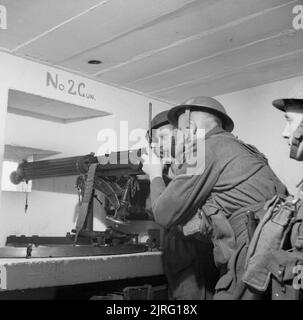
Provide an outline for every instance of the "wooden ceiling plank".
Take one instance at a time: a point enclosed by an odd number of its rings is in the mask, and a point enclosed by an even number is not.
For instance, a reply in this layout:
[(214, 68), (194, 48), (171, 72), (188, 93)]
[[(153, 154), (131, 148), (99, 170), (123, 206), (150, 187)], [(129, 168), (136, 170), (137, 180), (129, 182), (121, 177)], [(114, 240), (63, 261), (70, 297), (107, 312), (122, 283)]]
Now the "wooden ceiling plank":
[[(204, 11), (199, 10), (186, 12), (183, 16), (179, 16), (168, 20), (146, 29), (141, 29), (108, 45), (83, 52), (81, 56), (78, 56), (67, 61), (62, 65), (84, 72), (93, 72), (96, 68), (92, 69), (85, 63), (91, 56), (98, 56), (103, 62), (98, 72), (94, 71), (95, 75), (99, 75), (106, 71), (111, 70), (108, 68), (118, 69), (124, 65), (147, 57), (168, 49), (191, 41), (197, 37), (201, 37), (206, 36), (213, 32), (218, 32), (222, 31), (230, 24), (235, 25), (260, 15), (264, 14), (269, 10), (274, 10), (298, 0), (284, 1), (255, 1), (254, 6), (251, 6), (251, 1), (242, 1), (230, 0), (225, 2), (223, 7), (222, 1), (216, 2)], [(227, 11), (224, 6), (228, 7)], [(237, 10), (234, 9), (236, 5)], [(251, 15), (252, 17), (246, 18)]]
[(247, 47), (257, 43), (289, 33), (289, 25), (292, 18), (291, 12), (285, 17), (285, 11), (281, 9), (279, 11), (270, 13), (245, 23), (239, 26), (234, 26), (230, 28), (226, 28), (221, 32), (215, 35), (211, 35), (202, 39), (199, 39), (178, 47), (172, 48), (148, 58), (137, 61), (119, 68), (118, 72), (113, 70), (99, 76), (100, 80), (110, 81), (110, 82), (127, 86), (142, 82), (176, 70), (184, 68), (202, 61)]
[(12, 53), (18, 51), (23, 48), (40, 39), (57, 30), (67, 24), (79, 18), (100, 7), (112, 0), (104, 0), (99, 3), (79, 13), (64, 21), (45, 31), (39, 34), (25, 42), (19, 45), (12, 50)]
[(190, 64), (185, 67), (138, 82), (129, 84), (128, 87), (138, 90), (152, 92), (159, 90), (164, 90), (168, 87), (172, 87), (180, 83), (190, 81), (194, 82), (197, 79), (229, 70), (233, 70), (248, 65), (269, 59), (273, 59), (284, 54), (289, 54), (303, 48), (303, 34), (299, 31), (289, 30), (289, 32), (265, 39), (236, 49), (228, 51), (219, 55), (215, 55), (203, 60)]
[[(248, 47), (261, 42), (283, 36), (285, 34), (292, 33), (294, 29), (289, 29), (289, 22), (292, 18), (292, 15), (286, 16), (284, 11), (279, 14), (272, 12), (265, 16), (259, 16), (258, 18), (245, 23), (239, 26), (227, 28), (215, 36), (212, 35), (203, 39), (195, 41), (189, 44), (181, 46), (172, 50), (167, 50), (163, 53), (127, 66), (127, 68), (118, 70), (122, 73), (126, 72), (129, 74), (128, 78), (122, 80), (125, 85), (133, 84), (139, 82), (186, 67), (192, 64), (231, 52)], [(145, 63), (151, 70), (142, 67)], [(105, 78), (107, 78), (105, 73)]]
[[(173, 50), (177, 50), (179, 46), (190, 46), (192, 42), (199, 41), (203, 41), (204, 38), (215, 37), (229, 29), (241, 28), (241, 26), (245, 26), (247, 24), (253, 24), (254, 20), (257, 23), (251, 28), (256, 28), (260, 30), (258, 23), (260, 19), (257, 18), (269, 17), (267, 22), (272, 21), (271, 19), (275, 14), (279, 15), (282, 12), (285, 16), (286, 23), (282, 22), (281, 24), (287, 24), (290, 28), (293, 17), (292, 10), (293, 5), (298, 1), (296, 0), (292, 0), (292, 1), (271, 7), (264, 10), (258, 11), (246, 16), (241, 17), (238, 19), (234, 19), (224, 24), (218, 24), (211, 28), (182, 39), (172, 43), (170, 43), (166, 46), (145, 52), (136, 56), (131, 56), (130, 59), (103, 69), (95, 73), (95, 77), (113, 70), (119, 69), (130, 64), (132, 64), (141, 60), (145, 60), (150, 57), (154, 58), (153, 57), (169, 50), (173, 53)], [(222, 23), (224, 20), (222, 18)], [(263, 29), (266, 30), (267, 28)]]
[(0, 35), (0, 46), (5, 48), (8, 50), (13, 50), (14, 48), (47, 31), (67, 20), (82, 12), (88, 8), (94, 6), (102, 0), (87, 0), (83, 1), (65, 0), (56, 1), (42, 0), (30, 0), (30, 4), (28, 0), (1, 0), (1, 5), (5, 6), (7, 10), (8, 20), (8, 28), (5, 30), (1, 30)]
[[(69, 57), (74, 56), (89, 48), (93, 48), (99, 43), (107, 42), (114, 38), (122, 35), (135, 29), (140, 29), (143, 24), (148, 23), (166, 14), (170, 14), (186, 4), (198, 1), (196, 0), (166, 0), (164, 3), (163, 0), (128, 0), (112, 0), (103, 5), (78, 18), (73, 20), (48, 34), (27, 46), (17, 51), (20, 54), (32, 56), (43, 60), (50, 61), (54, 64), (59, 64), (59, 62), (64, 61)], [(86, 65), (88, 60), (93, 59), (90, 57), (85, 62)]]
[(257, 65), (255, 64), (229, 73), (217, 75), (211, 79), (202, 79), (198, 82), (189, 84), (157, 93), (152, 94), (159, 98), (177, 102), (195, 95), (208, 95), (213, 96), (222, 94), (260, 85), (267, 83), (295, 77), (303, 74), (303, 50), (298, 50), (298, 52), (275, 59), (270, 62), (268, 61), (261, 62)]
[(266, 66), (267, 64), (269, 65), (274, 62), (282, 60), (287, 59), (292, 56), (297, 54), (301, 54), (303, 51), (303, 49), (300, 49), (293, 52), (280, 55), (262, 60), (252, 62), (252, 63), (237, 67), (238, 68), (232, 68), (229, 70), (224, 71), (226, 72), (221, 72), (213, 74), (211, 74), (192, 80), (181, 82), (175, 85), (166, 88), (162, 88), (154, 91), (148, 92), (148, 94), (153, 94), (162, 92), (178, 88), (185, 86), (192, 85), (196, 83), (200, 83), (200, 82), (205, 80), (210, 81), (214, 81), (218, 79), (219, 78), (224, 77), (228, 75), (234, 74), (251, 67), (261, 65), (259, 64)]
[[(170, 17), (174, 16), (183, 11), (189, 8), (194, 8), (199, 4), (199, 0), (180, 0), (186, 2), (181, 6), (175, 6), (178, 1), (174, 0), (174, 6), (168, 10), (164, 10), (159, 16), (154, 16), (154, 18), (150, 20), (145, 21), (126, 30), (123, 30), (121, 33), (113, 35), (112, 37), (96, 44), (92, 47), (86, 49), (76, 53), (69, 57), (55, 62), (59, 64), (79, 56), (88, 51), (92, 51), (95, 49), (99, 49), (102, 47), (120, 39), (138, 30), (141, 30), (149, 27), (149, 28), (163, 21), (164, 21)], [(161, 0), (161, 5), (163, 8), (163, 4), (167, 4), (167, 1), (163, 3)], [(140, 12), (140, 16), (144, 15), (144, 12)], [(148, 11), (153, 11), (149, 9)]]

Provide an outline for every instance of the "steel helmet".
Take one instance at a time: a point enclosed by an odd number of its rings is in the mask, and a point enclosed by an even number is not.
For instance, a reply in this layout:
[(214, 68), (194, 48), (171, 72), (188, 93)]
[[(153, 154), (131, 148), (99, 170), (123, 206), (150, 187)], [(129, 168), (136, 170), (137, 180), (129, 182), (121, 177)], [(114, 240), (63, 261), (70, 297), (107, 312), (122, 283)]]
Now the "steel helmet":
[[(302, 107), (303, 109), (303, 82), (296, 84), (289, 93), (287, 98), (283, 98), (275, 100), (272, 102), (273, 106), (280, 110), (284, 112), (286, 112), (287, 107), (291, 106), (291, 105), (295, 104)], [(290, 158), (301, 161), (301, 146), (303, 142), (303, 121), (302, 121), (294, 132), (291, 140), (290, 153)]]
[(290, 92), (289, 91), (288, 97), (275, 100), (272, 102), (273, 106), (280, 110), (285, 112), (286, 111), (286, 107), (290, 105), (291, 104), (299, 102), (299, 105), (302, 105), (303, 108), (303, 82), (300, 82), (295, 85)]
[(215, 115), (221, 119), (223, 129), (231, 133), (234, 127), (234, 123), (232, 119), (228, 116), (226, 110), (220, 102), (213, 98), (205, 96), (199, 96), (190, 99), (177, 106), (170, 109), (167, 116), (170, 123), (176, 127), (178, 126), (178, 117), (185, 109), (189, 109), (193, 111), (200, 111), (210, 113)]
[(151, 121), (151, 129), (156, 129), (160, 127), (165, 125), (170, 124), (167, 117), (168, 111), (168, 110), (161, 112), (154, 117)]

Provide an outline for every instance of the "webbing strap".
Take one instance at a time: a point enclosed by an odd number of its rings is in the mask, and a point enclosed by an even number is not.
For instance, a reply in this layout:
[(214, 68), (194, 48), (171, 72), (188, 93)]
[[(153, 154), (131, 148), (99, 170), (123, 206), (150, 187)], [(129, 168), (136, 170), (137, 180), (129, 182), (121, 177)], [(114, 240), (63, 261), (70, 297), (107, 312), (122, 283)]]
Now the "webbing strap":
[(256, 219), (256, 213), (264, 207), (264, 204), (257, 204), (253, 206), (249, 206), (246, 208), (242, 208), (238, 211), (234, 212), (228, 220), (234, 232), (236, 240), (238, 246), (245, 242), (249, 241), (251, 236), (254, 231), (253, 228), (253, 223), (255, 222), (250, 220), (255, 219)]

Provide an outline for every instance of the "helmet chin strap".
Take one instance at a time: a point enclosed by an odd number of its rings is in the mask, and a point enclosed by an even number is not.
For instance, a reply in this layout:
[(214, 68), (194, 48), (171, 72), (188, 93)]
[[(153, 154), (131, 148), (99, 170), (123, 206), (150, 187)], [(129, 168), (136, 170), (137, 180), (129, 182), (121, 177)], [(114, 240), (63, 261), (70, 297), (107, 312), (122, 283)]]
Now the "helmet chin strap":
[(295, 131), (291, 142), (290, 153), (290, 158), (297, 160), (298, 160), (298, 151), (303, 139), (303, 119)]

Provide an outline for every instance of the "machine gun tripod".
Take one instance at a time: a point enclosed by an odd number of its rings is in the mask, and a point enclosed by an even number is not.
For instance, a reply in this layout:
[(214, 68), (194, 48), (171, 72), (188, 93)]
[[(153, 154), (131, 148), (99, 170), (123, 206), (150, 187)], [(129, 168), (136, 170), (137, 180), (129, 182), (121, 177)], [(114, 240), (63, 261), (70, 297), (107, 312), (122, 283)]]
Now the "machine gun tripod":
[(121, 182), (119, 183), (112, 178), (101, 177), (96, 175), (98, 164), (91, 164), (86, 175), (82, 175), (78, 177), (76, 184), (78, 191), (80, 203), (79, 215), (77, 221), (75, 233), (75, 244), (77, 244), (78, 236), (82, 234), (86, 235), (93, 232), (93, 202), (96, 197), (95, 190), (98, 190), (104, 194), (111, 204), (115, 211), (114, 216), (107, 215), (106, 218), (109, 222), (116, 224), (128, 224), (127, 215), (128, 215), (129, 199), (134, 196), (139, 189), (139, 184), (135, 176), (126, 176), (126, 182), (123, 188), (121, 186)]

